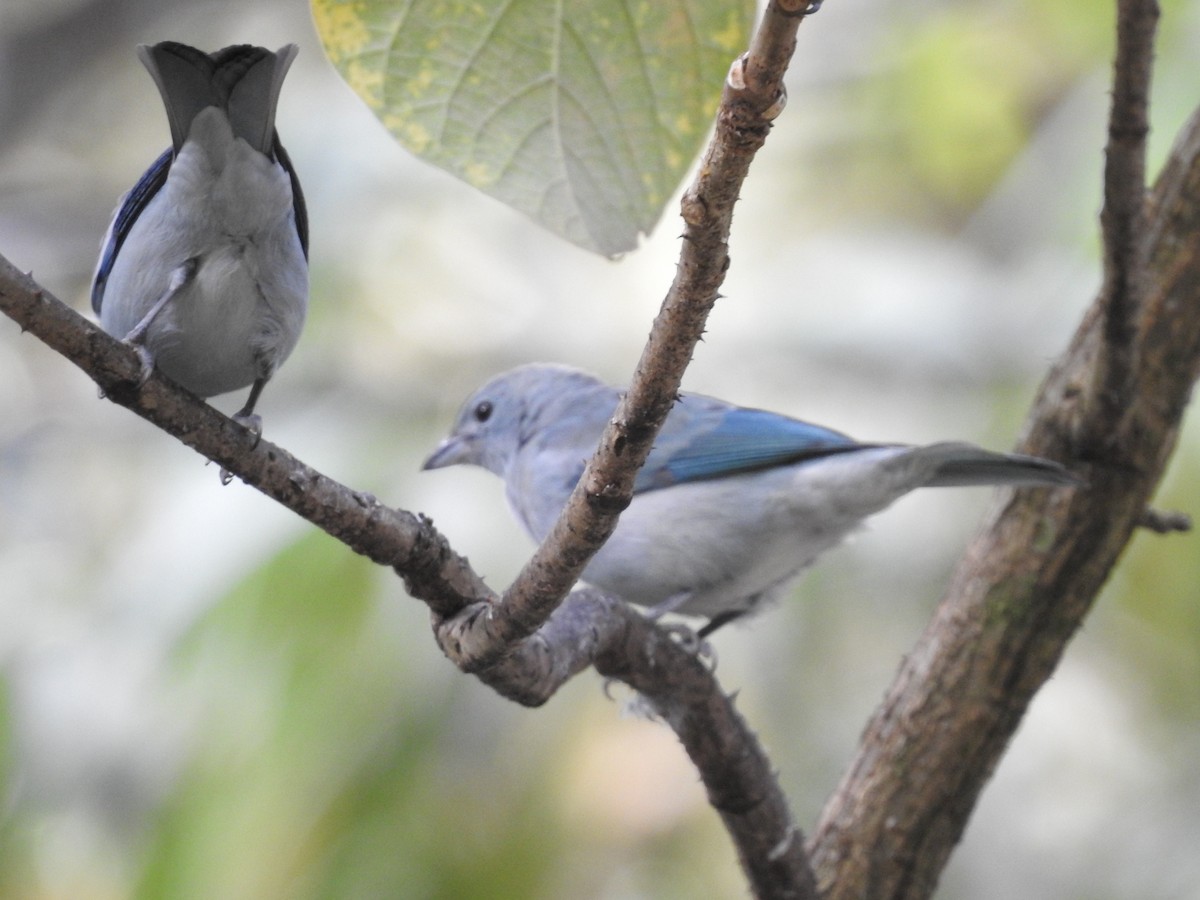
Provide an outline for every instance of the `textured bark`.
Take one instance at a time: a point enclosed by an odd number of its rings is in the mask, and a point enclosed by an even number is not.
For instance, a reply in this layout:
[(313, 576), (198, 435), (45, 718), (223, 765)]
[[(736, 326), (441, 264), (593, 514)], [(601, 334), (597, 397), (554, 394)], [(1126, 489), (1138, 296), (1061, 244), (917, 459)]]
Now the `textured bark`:
[(566, 680), (590, 664), (600, 675), (627, 683), (641, 694), (646, 708), (673, 728), (699, 773), (711, 805), (719, 813), (732, 839), (754, 895), (763, 898), (816, 898), (815, 884), (807, 864), (803, 835), (796, 827), (766, 752), (694, 647), (670, 630), (659, 627), (626, 604), (590, 588), (573, 592), (539, 631), (516, 645), (499, 661), (476, 674), (499, 692), (529, 706), (548, 700)]
[(140, 389), (135, 386), (141, 369), (135, 353), (63, 304), (0, 256), (0, 310), (95, 379), (110, 400), (128, 408), (378, 564), (391, 566), (403, 577), (409, 593), (430, 605), (440, 645), (454, 663), (476, 675), (504, 696), (531, 707), (546, 701), (572, 676), (593, 664), (602, 675), (623, 680), (645, 695), (653, 710), (675, 730), (702, 778), (712, 802), (728, 828), (756, 896), (767, 898), (815, 898), (815, 887), (802, 842), (766, 754), (713, 675), (695, 653), (680, 645), (671, 631), (659, 627), (620, 601), (591, 590), (574, 593), (537, 632), (508, 646), (503, 653), (484, 657), (461, 648), (458, 636), (474, 637), (473, 620), (492, 611), (499, 599), (424, 517), (384, 506), (373, 497), (333, 481), (265, 439), (256, 443), (242, 427), (155, 372)]
[[(857, 757), (824, 812), (809, 849), (824, 897), (928, 897), (971, 811), (1035, 692), (1049, 677), (1145, 512), (1171, 453), (1200, 367), (1200, 110), (1185, 127), (1145, 209), (1107, 210), (1106, 216), (1146, 223), (1131, 239), (1144, 246), (1111, 250), (1105, 257), (1141, 271), (1110, 274), (1066, 352), (1047, 377), (1030, 416), (1020, 450), (1066, 460), (1089, 481), (1086, 490), (1018, 493), (993, 513), (985, 530), (971, 545), (937, 611), (865, 731)], [(1105, 235), (1131, 234), (1115, 223)], [(1127, 376), (1109, 377), (1124, 367)]]
[(376, 562), (396, 568), (411, 594), (430, 605), (438, 645), (461, 670), (475, 673), (505, 696), (530, 706), (544, 701), (568, 678), (590, 665), (637, 688), (679, 735), (730, 832), (755, 895), (762, 897), (815, 897), (815, 886), (802, 841), (764, 751), (711, 674), (665, 632), (615, 600), (590, 594), (557, 608), (591, 557), (611, 533), (632, 495), (632, 482), (674, 400), (729, 264), (727, 245), (733, 208), (751, 161), (784, 104), (783, 80), (808, 3), (772, 0), (747, 55), (734, 62), (723, 92), (716, 128), (697, 177), (681, 202), (685, 228), (677, 275), (665, 299), (629, 389), (558, 524), (503, 597), (498, 599), (425, 519), (380, 505), (375, 499), (335, 483), (266, 440), (255, 445), (250, 434), (156, 373), (140, 387), (135, 354), (44, 292), (0, 257), (0, 309), (93, 376), (106, 396), (147, 419)]
[(771, 0), (755, 34), (749, 52), (733, 62), (717, 114), (715, 132), (704, 153), (697, 176), (682, 198), (683, 239), (676, 275), (657, 316), (627, 392), (602, 436), (598, 449), (554, 527), (490, 615), (473, 617), (473, 635), (457, 630), (459, 644), (485, 661), (538, 627), (563, 598), (593, 556), (615, 529), (619, 515), (631, 502), (634, 479), (674, 401), (729, 265), (728, 240), (734, 207), (754, 155), (765, 142), (773, 120), (784, 107), (783, 78), (794, 50), (796, 32), (809, 8), (807, 0)]
[(1018, 491), (990, 515), (988, 526), (970, 548), (941, 604), (864, 733), (860, 750), (824, 812), (809, 848), (813, 869), (765, 753), (701, 658), (618, 600), (588, 590), (559, 602), (629, 502), (633, 478), (670, 407), (729, 262), (727, 245), (732, 209), (750, 162), (783, 104), (782, 80), (805, 4), (771, 2), (748, 55), (731, 67), (712, 143), (681, 205), (685, 229), (679, 267), (631, 386), (560, 523), (502, 599), (487, 586), (426, 520), (332, 481), (266, 440), (256, 444), (244, 429), (156, 373), (139, 388), (137, 357), (0, 258), (0, 310), (83, 369), (113, 401), (135, 412), (364, 555), (399, 572), (411, 594), (430, 605), (436, 640), (450, 659), (516, 702), (536, 706), (587, 666), (632, 685), (678, 734), (733, 839), (754, 894), (764, 897), (843, 897), (924, 897), (930, 895), (979, 795), (1038, 687), (1048, 678), (1136, 526), (1151, 521), (1171, 529), (1180, 523), (1147, 513), (1146, 505), (1169, 457), (1200, 365), (1200, 113), (1189, 122), (1148, 203), (1143, 203), (1145, 109), (1156, 7), (1147, 0), (1122, 0), (1106, 186), (1104, 287), (1064, 356), (1046, 377), (1020, 449), (1064, 461), (1089, 479), (1084, 491)]
[(0, 310), (93, 378), (107, 399), (129, 409), (376, 563), (393, 567), (404, 576), (413, 594), (427, 598), (432, 608), (456, 612), (466, 604), (495, 596), (452, 549), (424, 517), (381, 505), (372, 495), (346, 487), (308, 466), (282, 448), (265, 439), (257, 440), (239, 425), (155, 371), (139, 389), (140, 364), (136, 353), (40, 287), (0, 256)]

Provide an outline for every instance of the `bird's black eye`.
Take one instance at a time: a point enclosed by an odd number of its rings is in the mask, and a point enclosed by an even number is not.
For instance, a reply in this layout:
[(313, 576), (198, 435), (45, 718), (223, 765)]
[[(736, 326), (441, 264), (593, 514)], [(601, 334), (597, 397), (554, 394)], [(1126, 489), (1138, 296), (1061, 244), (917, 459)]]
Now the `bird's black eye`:
[(493, 405), (490, 401), (484, 400), (477, 405), (474, 410), (474, 415), (477, 420), (482, 423), (487, 421), (490, 417), (493, 411)]

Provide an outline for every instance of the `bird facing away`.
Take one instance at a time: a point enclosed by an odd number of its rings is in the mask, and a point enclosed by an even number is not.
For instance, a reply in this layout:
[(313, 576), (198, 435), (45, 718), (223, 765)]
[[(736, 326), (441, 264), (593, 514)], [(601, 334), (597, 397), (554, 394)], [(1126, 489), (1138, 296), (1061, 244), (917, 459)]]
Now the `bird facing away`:
[(253, 411), (262, 388), (292, 351), (301, 333), (308, 302), (308, 222), (299, 182), (274, 127), (281, 84), (298, 50), (292, 43), (275, 52), (248, 45), (231, 46), (210, 54), (177, 42), (138, 46), (138, 55), (159, 88), (169, 121), (172, 143), (119, 203), (104, 239), (92, 286), (92, 305), (105, 331), (134, 345), (143, 359), (143, 382), (153, 366), (193, 393), (205, 398), (252, 385), (248, 401), (236, 417), (257, 433), (262, 424)]
[[(1013, 485), (1074, 486), (1080, 481), (1058, 463), (1034, 457), (991, 452), (967, 443), (949, 442), (917, 447), (895, 444), (863, 444), (835, 431), (767, 411), (745, 408), (706, 396), (685, 394), (675, 404), (634, 484), (634, 496), (611, 537), (583, 571), (582, 580), (658, 614), (672, 612), (709, 618), (701, 636), (773, 599), (824, 551), (836, 545), (866, 517), (880, 511), (908, 492), (924, 486)], [(560, 365), (538, 364), (517, 367), (490, 380), (465, 402), (450, 434), (425, 461), (426, 470), (464, 463), (481, 466), (504, 479), (508, 502), (525, 530), (538, 542), (545, 538), (578, 481), (620, 399), (619, 390), (582, 371)]]

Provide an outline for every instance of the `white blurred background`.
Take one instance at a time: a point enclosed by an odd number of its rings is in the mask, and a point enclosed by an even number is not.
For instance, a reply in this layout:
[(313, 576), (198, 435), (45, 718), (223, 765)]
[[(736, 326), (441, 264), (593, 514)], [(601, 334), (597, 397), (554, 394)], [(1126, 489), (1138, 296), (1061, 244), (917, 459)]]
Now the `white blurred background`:
[[(4, 319), (0, 332), (0, 897), (744, 897), (733, 852), (668, 729), (623, 716), (588, 673), (539, 711), (517, 709), (449, 666), (428, 636), (428, 615), (391, 574), (369, 566), (238, 481), (223, 488), (212, 465), (128, 413), (100, 399), (88, 378)], [(787, 109), (754, 165), (735, 219), (730, 274), (684, 388), (807, 418), (867, 439), (921, 442), (954, 437), (1008, 449), (1045, 368), (1062, 348), (1099, 282), (1096, 234), (1113, 10), (1080, 0), (1052, 4), (838, 0), (803, 25)], [(498, 480), (480, 470), (417, 471), (465, 395), (489, 375), (526, 360), (568, 361), (619, 383), (629, 374), (675, 267), (676, 203), (642, 249), (615, 263), (580, 252), (399, 149), (323, 58), (305, 4), (222, 0), (7, 0), (0, 10), (0, 252), (74, 307), (85, 310), (94, 257), (116, 200), (169, 140), (158, 93), (133, 54), (134, 44), (174, 38), (207, 49), (244, 42), (302, 47), (283, 92), (277, 126), (303, 181), (311, 216), (312, 304), (304, 339), (261, 400), (266, 435), (327, 474), (396, 506), (427, 513), (495, 587), (502, 588), (532, 548), (509, 519)], [(1138, 536), (1054, 679), (1038, 697), (945, 875), (940, 896), (974, 898), (1200, 898), (1200, 540)], [(979, 489), (910, 496), (806, 577), (786, 605), (718, 635), (719, 674), (769, 748), (802, 829), (811, 827), (903, 655), (919, 633), (990, 497)], [(1153, 168), (1199, 97), (1200, 3), (1166, 1), (1154, 94)], [(1196, 514), (1200, 427), (1190, 421), (1158, 502)], [(242, 405), (241, 393), (214, 401), (228, 413)]]

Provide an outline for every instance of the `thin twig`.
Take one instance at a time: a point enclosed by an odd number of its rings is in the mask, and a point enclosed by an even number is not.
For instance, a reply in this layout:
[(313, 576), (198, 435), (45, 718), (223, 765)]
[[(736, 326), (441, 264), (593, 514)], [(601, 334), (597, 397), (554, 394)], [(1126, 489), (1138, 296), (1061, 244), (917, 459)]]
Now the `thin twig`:
[(783, 77), (794, 50), (796, 32), (809, 7), (806, 1), (774, 0), (768, 5), (747, 55), (734, 62), (724, 88), (714, 134), (701, 161), (697, 176), (682, 198), (683, 238), (677, 274), (664, 300), (628, 390), (605, 431), (597, 451), (551, 532), (505, 593), (502, 603), (481, 616), (471, 616), (472, 634), (455, 626), (456, 642), (479, 656), (481, 665), (541, 625), (580, 576), (587, 563), (615, 529), (618, 517), (631, 501), (633, 481), (676, 398), (684, 372), (699, 341), (729, 264), (728, 239), (733, 209), (753, 157), (766, 140), (773, 118), (783, 109)]
[(1147, 508), (1137, 522), (1137, 526), (1161, 535), (1190, 532), (1193, 526), (1192, 519), (1188, 514), (1178, 511), (1165, 511), (1152, 508)]
[(477, 603), (495, 597), (425, 518), (381, 505), (374, 497), (339, 484), (266, 439), (256, 440), (247, 430), (155, 371), (139, 389), (140, 362), (135, 351), (78, 314), (0, 256), (0, 311), (86, 372), (109, 400), (128, 409), (172, 435), (191, 448), (376, 563), (396, 568), (435, 611), (457, 612), (467, 603)]
[[(885, 699), (865, 730), (858, 754), (825, 809), (811, 841), (812, 860), (823, 897), (928, 898), (986, 782), (1007, 747), (1035, 692), (1048, 680), (1140, 520), (1170, 456), (1200, 368), (1200, 196), (1200, 113), (1198, 109), (1183, 131), (1151, 197), (1146, 225), (1148, 270), (1129, 275), (1143, 284), (1141, 302), (1123, 312), (1134, 316), (1114, 356), (1137, 363), (1130, 375), (1125, 406), (1088, 402), (1088, 387), (1095, 384), (1109, 350), (1111, 297), (1103, 290), (1043, 385), (1031, 414), (1021, 451), (1067, 461), (1087, 478), (1087, 487), (1074, 491), (1020, 491), (992, 512), (989, 524), (971, 545), (932, 621), (902, 666)], [(1080, 434), (1106, 435), (1121, 457), (1070, 461), (1073, 449), (1081, 447)]]
[[(729, 831), (757, 896), (816, 898), (799, 834), (793, 827), (786, 802), (765, 752), (706, 667), (672, 640), (671, 635), (618, 600), (589, 590), (573, 595), (543, 627), (475, 674), (503, 695), (529, 706), (543, 703), (571, 677), (593, 664), (604, 676), (622, 679), (647, 696), (664, 720), (677, 732)], [(96, 380), (109, 399), (141, 416), (375, 562), (396, 568), (412, 595), (426, 601), (439, 625), (438, 638), (450, 659), (463, 666), (478, 658), (455, 649), (453, 625), (470, 632), (469, 615), (483, 615), (498, 599), (425, 518), (381, 505), (375, 498), (331, 480), (265, 439), (255, 442), (241, 426), (155, 372), (137, 389), (140, 367), (136, 353), (63, 304), (0, 255), (0, 310)]]
[[(412, 594), (430, 603), (439, 645), (458, 667), (476, 673), (500, 692), (523, 703), (540, 703), (566, 679), (589, 664), (642, 690), (680, 736), (728, 828), (756, 897), (816, 897), (802, 841), (765, 753), (714, 679), (653, 626), (621, 605), (575, 604), (547, 622), (590, 558), (615, 527), (617, 514), (630, 502), (633, 479), (672, 403), (728, 266), (727, 243), (734, 204), (751, 161), (783, 105), (782, 80), (806, 6), (790, 0), (776, 0), (769, 5), (749, 58), (736, 61), (724, 90), (715, 134), (682, 205), (685, 228), (679, 266), (629, 390), (559, 523), (500, 603), (426, 520), (386, 508), (321, 476), (265, 440), (256, 447), (238, 427), (156, 374), (139, 390), (133, 390), (134, 355), (67, 309), (64, 321), (38, 334), (87, 370), (110, 398), (158, 424), (225, 468), (371, 557), (398, 569)], [(38, 290), (0, 265), (0, 306), (30, 329), (38, 317), (7, 293), (6, 280), (19, 292)], [(70, 349), (55, 341), (54, 334), (70, 336), (83, 346)], [(344, 514), (347, 518), (327, 527), (325, 518)]]
[[(1155, 35), (1159, 14), (1157, 0), (1119, 0), (1117, 7), (1117, 41), (1104, 173), (1104, 203), (1100, 217), (1104, 251), (1103, 309), (1105, 341), (1092, 389), (1094, 401), (1105, 408), (1099, 420), (1110, 420), (1128, 404), (1137, 367), (1134, 325), (1144, 303), (1146, 263), (1146, 141), (1149, 131), (1149, 96), (1152, 73)], [(1096, 457), (1121, 452), (1112, 442), (1112, 429), (1080, 435), (1085, 455)]]

